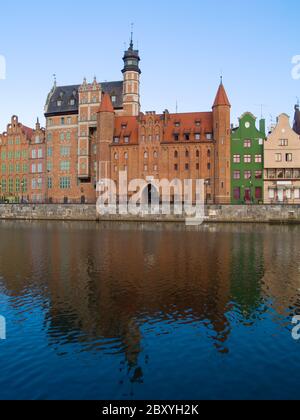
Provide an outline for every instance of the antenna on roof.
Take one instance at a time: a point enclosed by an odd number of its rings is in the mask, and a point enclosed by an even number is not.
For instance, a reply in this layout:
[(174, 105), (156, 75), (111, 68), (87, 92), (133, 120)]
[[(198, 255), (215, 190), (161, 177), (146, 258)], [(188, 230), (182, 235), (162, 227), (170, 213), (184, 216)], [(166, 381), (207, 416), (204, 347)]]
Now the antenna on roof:
[(54, 84), (55, 87), (57, 83), (56, 77), (56, 74), (53, 74)]
[(254, 106), (259, 106), (260, 108), (261, 115), (261, 119), (265, 118), (264, 117), (263, 115), (264, 107), (267, 107), (267, 105), (263, 104), (258, 104)]

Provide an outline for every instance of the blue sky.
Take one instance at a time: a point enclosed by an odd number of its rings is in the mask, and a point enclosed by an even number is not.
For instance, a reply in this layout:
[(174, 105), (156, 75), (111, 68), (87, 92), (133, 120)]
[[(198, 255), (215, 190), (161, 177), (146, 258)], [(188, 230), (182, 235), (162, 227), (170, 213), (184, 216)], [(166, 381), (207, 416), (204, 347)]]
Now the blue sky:
[(293, 117), (293, 107), (300, 92), (300, 81), (292, 78), (292, 57), (300, 54), (298, 35), (300, 8), (299, 0), (254, 0), (247, 2), (240, 0), (214, 1), (192, 0), (153, 0), (149, 2), (141, 0), (103, 2), (98, 0), (53, 0), (49, 2), (25, 1), (17, 0), (13, 2), (1, 2), (0, 53), (7, 60), (6, 80), (0, 80), (0, 132), (4, 131), (11, 115), (17, 114), (23, 123), (32, 126), (37, 116), (43, 120), (43, 109), (47, 95), (53, 83), (52, 75), (56, 72), (59, 85), (81, 83), (84, 76), (91, 80), (95, 74), (100, 81), (121, 79), (122, 57), (125, 42), (129, 41), (131, 21), (135, 23), (134, 38), (138, 44), (142, 60), (141, 99), (143, 111), (154, 110), (161, 112), (166, 108), (175, 112), (177, 100), (179, 112), (210, 110), (218, 87), (221, 71), (232, 106), (232, 121), (247, 110), (260, 117), (260, 104), (264, 105), (264, 115), (268, 121), (284, 111)]

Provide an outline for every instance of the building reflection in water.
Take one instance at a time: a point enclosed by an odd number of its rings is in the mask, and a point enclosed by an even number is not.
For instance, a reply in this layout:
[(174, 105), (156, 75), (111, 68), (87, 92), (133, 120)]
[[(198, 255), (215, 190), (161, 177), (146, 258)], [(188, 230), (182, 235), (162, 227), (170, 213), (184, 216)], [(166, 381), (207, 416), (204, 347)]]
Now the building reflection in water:
[[(204, 226), (197, 228), (188, 228), (182, 225), (144, 225), (76, 223), (23, 223), (7, 222), (1, 226), (3, 236), (7, 228), (10, 233), (0, 244), (0, 273), (5, 290), (16, 304), (26, 294), (38, 299), (45, 308), (45, 327), (50, 344), (59, 353), (64, 353), (68, 343), (78, 344), (80, 351), (103, 352), (125, 358), (119, 369), (133, 382), (143, 382), (143, 365), (151, 361), (143, 346), (143, 331), (150, 331), (156, 324), (160, 324), (160, 333), (168, 332), (172, 325), (192, 325), (211, 337), (213, 344), (218, 352), (226, 353), (231, 350), (228, 342), (234, 323), (257, 323), (257, 311), (267, 299), (273, 299), (276, 310), (280, 313), (297, 303), (299, 284), (299, 271), (291, 269), (285, 279), (278, 279), (276, 266), (289, 264), (291, 252), (299, 260), (300, 254), (299, 239), (299, 229), (251, 225), (239, 226)], [(282, 238), (286, 233), (292, 238), (287, 247)]]

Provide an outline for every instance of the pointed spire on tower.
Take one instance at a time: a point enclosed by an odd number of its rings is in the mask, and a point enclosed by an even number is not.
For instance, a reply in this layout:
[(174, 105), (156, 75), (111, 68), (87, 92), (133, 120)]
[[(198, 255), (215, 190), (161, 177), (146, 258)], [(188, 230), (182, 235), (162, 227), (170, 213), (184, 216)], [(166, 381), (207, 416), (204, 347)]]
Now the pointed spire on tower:
[(131, 35), (130, 44), (130, 48), (132, 51), (134, 46), (133, 41), (133, 33), (134, 23), (131, 23)]
[(103, 93), (102, 98), (101, 104), (99, 109), (98, 112), (98, 113), (101, 112), (114, 113), (114, 107), (113, 107), (111, 99), (109, 94), (105, 93)]
[(220, 84), (218, 90), (214, 103), (213, 108), (217, 107), (218, 106), (227, 106), (231, 107), (226, 91), (223, 84), (223, 76), (221, 76)]
[(40, 124), (39, 119), (37, 116), (36, 126), (36, 130), (39, 130), (40, 128)]

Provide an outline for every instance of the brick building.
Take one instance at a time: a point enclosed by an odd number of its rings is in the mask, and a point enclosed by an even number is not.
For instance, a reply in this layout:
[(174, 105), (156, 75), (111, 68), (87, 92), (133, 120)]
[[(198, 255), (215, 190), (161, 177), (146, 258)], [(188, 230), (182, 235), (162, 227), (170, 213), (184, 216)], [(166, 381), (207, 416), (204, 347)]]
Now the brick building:
[(48, 200), (52, 202), (83, 202), (94, 203), (96, 199), (96, 183), (99, 178), (110, 178), (118, 181), (120, 171), (128, 170), (128, 181), (135, 179), (190, 179), (205, 179), (207, 202), (230, 203), (230, 104), (222, 82), (220, 84), (212, 110), (208, 112), (197, 112), (181, 114), (170, 114), (167, 110), (160, 115), (154, 112), (140, 113), (140, 57), (131, 40), (130, 46), (124, 55), (123, 80), (114, 82), (97, 83), (96, 77), (91, 84), (84, 80), (81, 85), (59, 87), (55, 83), (48, 96), (45, 109), (46, 125), (47, 170)]
[(47, 98), (45, 109), (46, 129), (42, 129), (38, 121), (34, 130), (19, 123), (18, 118), (14, 116), (5, 133), (1, 135), (1, 195), (5, 200), (16, 201), (67, 203), (95, 203), (97, 198), (96, 186), (99, 179), (110, 178), (118, 183), (120, 171), (127, 170), (128, 182), (137, 179), (144, 179), (148, 183), (145, 193), (146, 199), (151, 189), (151, 179), (185, 180), (205, 179), (206, 201), (210, 203), (230, 203), (230, 111), (231, 107), (223, 84), (221, 81), (211, 112), (171, 113), (166, 110), (161, 114), (153, 112), (142, 113), (140, 103), (140, 57), (132, 42), (124, 55), (123, 80), (112, 82), (98, 83), (95, 77), (91, 84), (84, 79), (82, 85), (57, 86), (56, 81)]
[(0, 196), (2, 201), (19, 202), (36, 202), (45, 201), (46, 197), (44, 166), (44, 160), (45, 130), (41, 128), (38, 121), (34, 130), (29, 128), (20, 123), (17, 116), (13, 116), (10, 123), (7, 126), (6, 132), (0, 134), (1, 177), (0, 188), (1, 191)]

